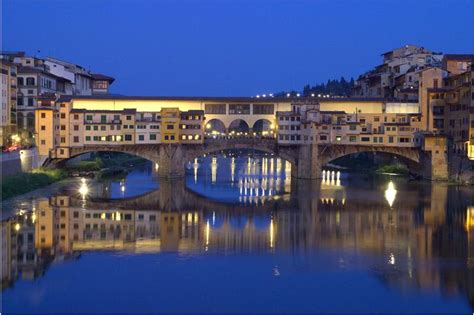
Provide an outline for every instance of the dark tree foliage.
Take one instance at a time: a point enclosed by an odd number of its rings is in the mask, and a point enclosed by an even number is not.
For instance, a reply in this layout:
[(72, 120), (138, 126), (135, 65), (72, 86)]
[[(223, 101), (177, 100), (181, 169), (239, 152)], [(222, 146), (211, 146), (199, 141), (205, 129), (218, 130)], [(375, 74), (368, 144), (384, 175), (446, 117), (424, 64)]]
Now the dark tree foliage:
[(282, 97), (288, 94), (295, 97), (298, 93), (302, 96), (311, 96), (313, 93), (315, 96), (322, 95), (339, 96), (344, 97), (348, 97), (351, 95), (351, 91), (354, 86), (354, 80), (352, 77), (349, 82), (343, 77), (341, 77), (340, 80), (329, 80), (325, 83), (315, 84), (317, 85), (312, 86), (308, 84), (304, 86), (302, 92), (294, 91), (282, 91), (273, 95), (277, 97)]

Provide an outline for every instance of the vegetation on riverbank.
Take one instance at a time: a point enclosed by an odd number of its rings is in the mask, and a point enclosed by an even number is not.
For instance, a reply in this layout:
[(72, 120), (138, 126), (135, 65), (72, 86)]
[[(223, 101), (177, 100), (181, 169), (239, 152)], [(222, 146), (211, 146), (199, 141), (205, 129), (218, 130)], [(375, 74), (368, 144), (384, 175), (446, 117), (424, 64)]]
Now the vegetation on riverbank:
[(80, 172), (84, 171), (85, 172), (94, 171), (98, 171), (103, 167), (103, 163), (101, 159), (97, 158), (93, 160), (81, 160), (69, 165), (66, 165), (66, 170), (70, 172), (78, 171)]
[(405, 175), (409, 175), (409, 170), (406, 165), (401, 163), (398, 159), (391, 157), (386, 157), (380, 156), (375, 159), (375, 155), (367, 153), (363, 153), (356, 155), (348, 156), (340, 158), (334, 161), (333, 164), (344, 168), (350, 171), (362, 172), (367, 174), (382, 173), (387, 173)]
[(65, 168), (70, 175), (75, 176), (93, 176), (98, 180), (115, 176), (122, 176), (127, 173), (130, 168), (143, 163), (147, 161), (142, 158), (122, 153), (105, 153), (99, 152), (97, 153), (93, 153), (88, 159), (82, 160), (71, 160), (66, 164)]
[(391, 164), (389, 165), (383, 165), (377, 168), (376, 172), (379, 173), (389, 173), (394, 174), (407, 175), (409, 174), (409, 170), (408, 169), (405, 165), (397, 164)]
[(2, 187), (1, 189), (2, 193), (1, 200), (5, 200), (12, 197), (23, 194), (48, 185), (63, 179), (67, 177), (67, 172), (63, 170), (59, 169), (48, 169), (40, 168), (33, 171), (29, 173), (23, 173), (10, 176), (2, 179)]

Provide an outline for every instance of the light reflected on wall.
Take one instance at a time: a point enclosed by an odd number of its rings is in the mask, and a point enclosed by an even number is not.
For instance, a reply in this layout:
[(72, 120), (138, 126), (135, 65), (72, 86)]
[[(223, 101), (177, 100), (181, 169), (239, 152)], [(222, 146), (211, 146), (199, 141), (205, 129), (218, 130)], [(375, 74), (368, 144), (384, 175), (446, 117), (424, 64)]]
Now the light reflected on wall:
[(340, 178), (341, 174), (340, 171), (323, 170), (322, 173), (322, 185), (335, 186), (341, 186), (341, 183)]

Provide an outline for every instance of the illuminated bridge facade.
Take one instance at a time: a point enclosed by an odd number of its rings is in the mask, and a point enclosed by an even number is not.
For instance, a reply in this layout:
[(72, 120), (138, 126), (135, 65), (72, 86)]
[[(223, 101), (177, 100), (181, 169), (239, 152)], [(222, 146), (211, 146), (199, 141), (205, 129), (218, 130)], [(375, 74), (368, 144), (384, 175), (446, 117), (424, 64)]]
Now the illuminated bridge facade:
[(168, 98), (106, 96), (102, 97), (78, 97), (63, 99), (42, 98), (36, 117), (36, 140), (40, 155), (50, 164), (92, 151), (113, 151), (129, 153), (145, 158), (158, 164), (160, 176), (169, 178), (184, 176), (186, 164), (201, 156), (234, 149), (249, 149), (271, 153), (291, 163), (293, 177), (305, 179), (321, 178), (322, 168), (334, 159), (355, 153), (372, 152), (397, 156), (408, 165), (411, 171), (432, 179), (447, 179), (449, 174), (448, 170), (447, 137), (424, 133), (418, 103), (393, 103), (378, 99), (258, 98)]

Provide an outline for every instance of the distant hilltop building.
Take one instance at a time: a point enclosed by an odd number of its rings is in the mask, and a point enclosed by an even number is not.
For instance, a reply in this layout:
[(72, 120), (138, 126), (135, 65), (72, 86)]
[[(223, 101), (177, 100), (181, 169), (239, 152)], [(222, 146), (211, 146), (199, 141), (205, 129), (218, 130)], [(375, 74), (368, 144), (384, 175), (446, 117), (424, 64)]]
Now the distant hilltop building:
[(383, 53), (383, 63), (375, 67), (374, 69), (363, 74), (356, 80), (352, 95), (354, 97), (373, 97), (394, 98), (402, 100), (418, 100), (418, 91), (420, 79), (420, 74), (425, 68), (437, 67), (441, 66), (443, 57), (442, 53), (436, 53), (421, 47), (410, 45), (405, 46)]
[[(42, 96), (54, 94), (58, 97), (62, 95), (74, 95), (89, 96), (97, 94), (108, 94), (110, 85), (114, 82), (114, 78), (102, 74), (94, 73), (81, 66), (51, 57), (41, 58), (29, 56), (22, 52), (2, 52), (0, 56), (2, 64), (2, 88), (9, 91), (9, 95), (1, 94), (6, 96), (6, 100), (2, 102), (2, 116), (9, 117), (1, 120), (1, 147), (12, 142), (12, 135), (18, 139), (17, 132), (22, 135), (23, 139), (30, 137), (34, 133), (35, 111), (38, 106), (38, 101)], [(9, 86), (3, 84), (8, 81)], [(4, 80), (3, 75), (8, 76)]]

